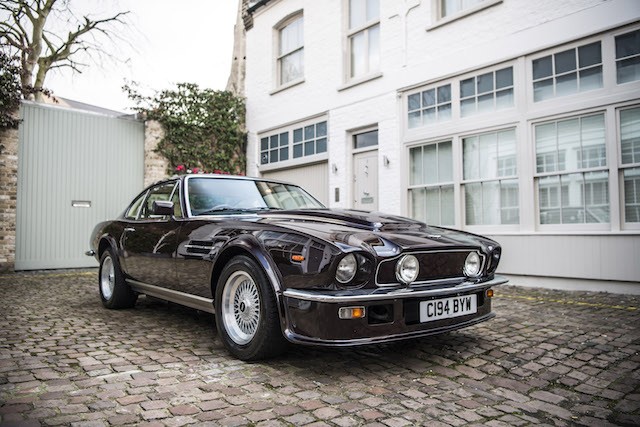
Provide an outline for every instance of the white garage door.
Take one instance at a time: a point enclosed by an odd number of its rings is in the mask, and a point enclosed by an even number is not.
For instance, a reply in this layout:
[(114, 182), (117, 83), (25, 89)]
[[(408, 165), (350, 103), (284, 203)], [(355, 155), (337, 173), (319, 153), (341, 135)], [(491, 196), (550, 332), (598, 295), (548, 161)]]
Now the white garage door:
[(321, 202), (328, 206), (329, 197), (328, 176), (328, 166), (327, 162), (318, 163), (294, 168), (262, 173), (263, 178), (279, 180), (293, 183), (300, 186), (310, 193)]

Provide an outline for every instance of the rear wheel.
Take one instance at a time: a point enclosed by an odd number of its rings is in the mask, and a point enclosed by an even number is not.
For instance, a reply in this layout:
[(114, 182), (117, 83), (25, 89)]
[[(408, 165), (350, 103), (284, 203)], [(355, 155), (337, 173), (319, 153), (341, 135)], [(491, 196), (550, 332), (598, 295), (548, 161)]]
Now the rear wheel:
[(260, 266), (252, 259), (246, 256), (237, 256), (226, 265), (222, 272), (216, 289), (215, 308), (218, 333), (225, 347), (236, 357), (243, 360), (257, 360), (275, 356), (283, 352), (286, 346), (286, 341), (282, 334), (277, 306), (274, 292)]
[(126, 283), (117, 259), (113, 254), (112, 249), (108, 249), (101, 255), (98, 280), (99, 282), (99, 290), (102, 302), (105, 307), (112, 309), (129, 308), (134, 306), (137, 299), (137, 296)]

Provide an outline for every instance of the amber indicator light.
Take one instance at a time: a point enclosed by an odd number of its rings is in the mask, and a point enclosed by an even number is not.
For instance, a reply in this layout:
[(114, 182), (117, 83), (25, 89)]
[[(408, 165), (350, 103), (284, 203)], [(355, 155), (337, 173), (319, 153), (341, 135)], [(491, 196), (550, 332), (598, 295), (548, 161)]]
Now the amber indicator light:
[(365, 308), (361, 306), (356, 307), (343, 307), (339, 309), (338, 314), (340, 319), (359, 319), (365, 317)]
[(302, 255), (292, 255), (291, 257), (292, 261), (299, 262), (305, 261), (303, 260), (306, 258)]
[(486, 296), (489, 298), (492, 298), (494, 295), (494, 291), (492, 289), (488, 289), (486, 292)]

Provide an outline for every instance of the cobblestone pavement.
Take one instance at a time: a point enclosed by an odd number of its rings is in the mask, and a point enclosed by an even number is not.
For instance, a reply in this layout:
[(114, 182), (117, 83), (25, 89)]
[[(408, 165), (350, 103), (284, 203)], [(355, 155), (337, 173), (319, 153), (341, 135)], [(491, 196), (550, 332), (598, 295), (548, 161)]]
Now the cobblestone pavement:
[(189, 424), (273, 426), (296, 425), (330, 426), (483, 425), (640, 425), (640, 297), (605, 294), (555, 291), (506, 286), (497, 288), (494, 303), (496, 319), (464, 330), (420, 340), (348, 350), (315, 349), (295, 346), (281, 359), (248, 364), (229, 357), (215, 335), (212, 316), (143, 297), (134, 309), (117, 311), (103, 309), (98, 298), (96, 271), (0, 275), (0, 425), (70, 425), (74, 426), (139, 425), (177, 426)]

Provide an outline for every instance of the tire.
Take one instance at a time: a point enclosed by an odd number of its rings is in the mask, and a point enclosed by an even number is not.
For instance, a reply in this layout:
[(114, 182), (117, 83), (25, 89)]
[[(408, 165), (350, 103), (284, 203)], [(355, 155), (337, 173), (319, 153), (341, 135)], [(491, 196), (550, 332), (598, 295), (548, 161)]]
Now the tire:
[(98, 279), (98, 283), (99, 291), (102, 303), (106, 308), (113, 309), (131, 308), (136, 304), (137, 296), (126, 283), (117, 258), (113, 255), (113, 251), (110, 247), (102, 255), (100, 259), (100, 265)]
[(246, 256), (236, 256), (225, 266), (220, 276), (216, 289), (215, 303), (216, 325), (221, 340), (230, 353), (237, 358), (246, 361), (258, 360), (277, 356), (285, 350), (287, 343), (282, 333), (276, 300), (274, 292), (263, 271), (254, 260)]

